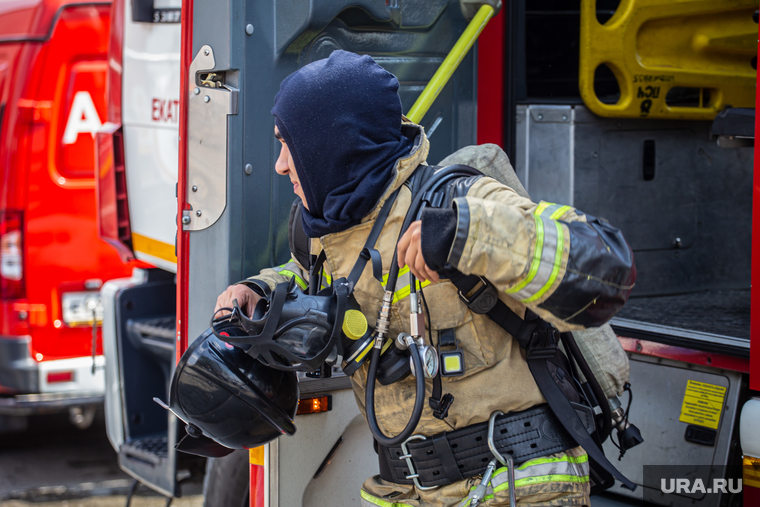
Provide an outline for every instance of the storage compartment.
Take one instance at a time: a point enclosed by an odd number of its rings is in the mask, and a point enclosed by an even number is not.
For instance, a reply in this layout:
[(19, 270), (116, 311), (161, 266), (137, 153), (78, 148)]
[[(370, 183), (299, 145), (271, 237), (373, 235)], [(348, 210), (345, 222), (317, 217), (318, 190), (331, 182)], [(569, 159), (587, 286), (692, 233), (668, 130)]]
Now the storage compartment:
[[(749, 357), (750, 294), (753, 162), (752, 148), (721, 149), (711, 136), (711, 122), (600, 118), (582, 105), (518, 105), (516, 172), (535, 202), (542, 200), (572, 205), (587, 214), (604, 218), (620, 229), (634, 251), (638, 277), (630, 299), (611, 322), (618, 336), (641, 340), (643, 353), (629, 353), (634, 397), (629, 420), (640, 429), (644, 443), (628, 451), (621, 461), (616, 460), (619, 453), (610, 441), (605, 443), (606, 456), (640, 488), (634, 494), (615, 485), (609, 493), (644, 499), (657, 505), (688, 506), (695, 504), (717, 507), (722, 500), (719, 494), (662, 494), (658, 484), (644, 483), (644, 467), (648, 465), (672, 466), (687, 477), (712, 485), (714, 478), (723, 478), (724, 468), (709, 469), (735, 462), (740, 451), (735, 426), (744, 397), (742, 373), (714, 368), (710, 355), (719, 354), (745, 359)], [(688, 386), (698, 386), (724, 393), (723, 401), (714, 403), (712, 421), (691, 417), (686, 399)], [(689, 363), (699, 357), (706, 358), (704, 366)], [(670, 354), (681, 361), (661, 358), (656, 354)]]
[[(716, 311), (709, 310), (710, 293), (717, 291), (748, 291), (750, 278), (752, 184), (752, 148), (720, 149), (710, 135), (711, 122), (608, 119), (597, 117), (582, 106), (520, 105), (518, 109), (516, 172), (533, 199), (570, 204), (583, 212), (609, 220), (611, 224), (621, 229), (634, 251), (638, 277), (632, 297), (706, 293), (699, 303), (709, 317), (720, 316), (720, 306), (733, 314), (748, 315), (748, 311), (737, 310), (725, 301), (716, 302)], [(737, 293), (729, 299), (740, 303), (748, 310), (748, 301)], [(671, 307), (690, 302), (673, 300)], [(714, 299), (725, 299), (725, 292), (719, 292)]]

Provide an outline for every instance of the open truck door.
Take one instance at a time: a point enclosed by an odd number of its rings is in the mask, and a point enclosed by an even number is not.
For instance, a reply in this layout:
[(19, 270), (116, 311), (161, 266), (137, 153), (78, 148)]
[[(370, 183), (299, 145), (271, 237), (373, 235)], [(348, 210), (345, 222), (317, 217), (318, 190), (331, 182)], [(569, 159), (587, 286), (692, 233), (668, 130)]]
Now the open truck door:
[[(180, 127), (179, 218), (177, 355), (208, 326), (217, 295), (232, 283), (254, 274), (265, 267), (283, 264), (290, 258), (286, 234), (289, 211), (294, 198), (289, 182), (274, 173), (280, 143), (273, 137), (274, 121), (270, 110), (282, 79), (305, 64), (327, 57), (333, 50), (342, 49), (373, 56), (379, 64), (399, 77), (403, 109), (408, 111), (467, 25), (458, 1), (370, 2), (249, 2), (230, 0), (221, 3), (187, 2), (183, 5), (182, 104), (186, 104)], [(278, 439), (259, 450), (251, 451), (251, 505), (358, 505), (360, 485), (366, 477), (377, 473), (377, 460), (366, 423), (357, 409), (349, 379), (336, 370), (330, 378), (301, 378), (301, 398), (326, 395), (332, 398), (327, 412), (297, 416), (295, 437)], [(462, 146), (475, 143), (476, 68), (474, 55), (469, 54), (421, 123), (433, 138), (430, 160), (436, 162)]]

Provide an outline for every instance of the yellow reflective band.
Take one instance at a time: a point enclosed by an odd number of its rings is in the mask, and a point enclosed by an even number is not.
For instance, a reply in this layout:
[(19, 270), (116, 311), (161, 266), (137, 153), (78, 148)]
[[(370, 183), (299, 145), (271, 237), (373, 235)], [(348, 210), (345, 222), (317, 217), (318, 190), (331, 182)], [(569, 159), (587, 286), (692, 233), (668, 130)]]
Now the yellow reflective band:
[[(521, 479), (515, 481), (515, 488), (524, 486), (554, 482), (586, 483), (589, 482), (589, 475), (580, 476), (570, 475), (546, 475), (544, 476), (529, 477)], [(494, 493), (509, 489), (509, 483), (505, 481), (505, 483), (493, 488)]]
[(366, 492), (362, 489), (360, 492), (361, 494), (361, 498), (367, 502), (382, 507), (404, 507), (406, 504), (400, 504), (389, 502), (373, 496)]
[(177, 259), (175, 255), (175, 249), (174, 245), (166, 243), (132, 232), (132, 245), (135, 251), (175, 264), (177, 263)]
[[(397, 276), (399, 278), (407, 274), (410, 270), (409, 266), (405, 266), (401, 268), (400, 269)], [(386, 273), (383, 277), (383, 281), (382, 284), (383, 286), (387, 285), (388, 279), (390, 273)]]
[[(519, 470), (524, 470), (530, 466), (554, 463), (567, 462), (577, 464), (588, 462), (588, 454), (576, 457), (568, 455), (557, 458), (538, 458), (527, 461), (515, 469)], [(498, 474), (502, 471), (506, 472), (508, 468), (502, 467), (495, 471), (494, 475)]]
[(573, 207), (566, 205), (561, 207), (554, 212), (550, 215), (550, 219), (554, 220), (558, 219)]
[(541, 201), (535, 209), (533, 214), (536, 216), (541, 216), (543, 212), (544, 211), (549, 207), (555, 205), (552, 203)]
[[(410, 286), (409, 284), (395, 291), (393, 300), (391, 304), (394, 304), (400, 300), (405, 298), (409, 296), (411, 292)], [(399, 279), (403, 276), (409, 274), (410, 270), (409, 266), (405, 266), (400, 269), (397, 275)], [(417, 279), (418, 287), (423, 288), (430, 285), (430, 281), (421, 282)], [(388, 273), (383, 276), (383, 286), (386, 286), (388, 281), (389, 273)]]
[(530, 283), (536, 275), (540, 266), (544, 240), (544, 225), (542, 220), (535, 215), (534, 218), (536, 225), (536, 239), (534, 257), (529, 272), (522, 282), (513, 287), (506, 290), (506, 293), (511, 294), (518, 292)]
[(561, 265), (564, 243), (564, 232), (562, 226), (559, 222), (553, 222), (557, 229), (557, 244), (554, 265), (548, 281), (540, 290), (530, 297), (521, 301), (524, 303), (529, 303), (538, 299), (549, 290), (555, 281)]
[(325, 273), (324, 268), (322, 271), (322, 277), (325, 282), (329, 285), (332, 283), (332, 280), (330, 276)]
[(286, 269), (282, 269), (277, 272), (285, 276), (289, 276), (295, 279), (297, 285), (303, 290), (307, 290), (307, 285), (305, 281), (301, 277), (295, 273)]
[[(589, 475), (580, 476), (561, 474), (553, 474), (551, 475), (528, 477), (515, 480), (515, 488), (532, 485), (553, 482), (585, 483), (589, 482)], [(491, 489), (495, 493), (506, 490), (509, 490), (509, 483), (506, 482)], [(484, 496), (484, 500), (491, 499), (493, 498), (493, 494)], [(469, 491), (474, 491), (477, 486), (473, 486)], [(506, 468), (502, 468), (497, 470), (506, 471)]]
[[(374, 339), (372, 339), (365, 348), (359, 355), (352, 361), (359, 364), (362, 360), (369, 352), (373, 348), (374, 344)], [(381, 354), (384, 354), (392, 344), (394, 340), (386, 340), (381, 350)]]
[[(405, 298), (409, 296), (411, 292), (410, 285), (406, 285), (408, 286), (403, 287), (394, 293), (394, 297), (392, 303), (394, 304), (400, 300)], [(423, 288), (428, 286), (432, 282), (428, 281), (422, 282), (417, 281), (419, 287)]]

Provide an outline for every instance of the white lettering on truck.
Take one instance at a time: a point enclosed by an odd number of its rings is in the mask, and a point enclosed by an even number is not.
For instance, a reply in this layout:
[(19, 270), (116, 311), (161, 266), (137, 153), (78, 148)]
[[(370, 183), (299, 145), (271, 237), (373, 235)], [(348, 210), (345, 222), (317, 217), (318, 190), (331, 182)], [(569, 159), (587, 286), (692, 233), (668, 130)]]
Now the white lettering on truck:
[(93, 137), (102, 124), (89, 92), (85, 91), (80, 91), (75, 94), (73, 102), (67, 122), (63, 138), (63, 144), (71, 144), (76, 143), (79, 133), (90, 133)]

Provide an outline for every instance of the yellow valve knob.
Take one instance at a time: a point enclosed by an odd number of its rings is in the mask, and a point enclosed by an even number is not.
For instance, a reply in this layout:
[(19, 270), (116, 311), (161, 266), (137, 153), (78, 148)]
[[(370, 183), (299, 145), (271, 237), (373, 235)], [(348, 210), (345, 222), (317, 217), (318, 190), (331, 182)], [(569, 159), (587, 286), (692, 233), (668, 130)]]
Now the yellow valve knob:
[(357, 340), (364, 336), (368, 329), (368, 325), (367, 320), (363, 313), (357, 310), (350, 309), (346, 310), (342, 327), (343, 332), (350, 340)]

